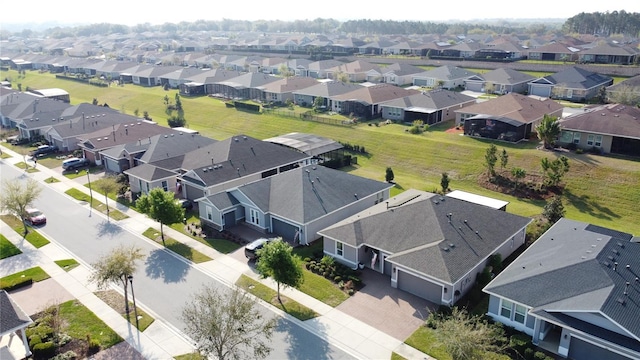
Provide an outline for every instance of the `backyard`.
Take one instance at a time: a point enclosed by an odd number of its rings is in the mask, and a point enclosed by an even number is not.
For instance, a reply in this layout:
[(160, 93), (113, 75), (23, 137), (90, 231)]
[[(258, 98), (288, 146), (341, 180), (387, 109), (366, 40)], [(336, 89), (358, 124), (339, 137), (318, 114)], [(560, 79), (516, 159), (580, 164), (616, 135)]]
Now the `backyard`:
[[(478, 182), (478, 176), (485, 171), (484, 153), (490, 142), (486, 140), (475, 139), (445, 132), (454, 125), (450, 122), (431, 127), (423, 135), (408, 134), (406, 126), (397, 124), (385, 125), (377, 122), (363, 123), (351, 127), (337, 126), (264, 114), (259, 114), (227, 108), (222, 101), (206, 97), (183, 97), (182, 102), (188, 127), (215, 139), (221, 140), (240, 133), (261, 139), (293, 132), (313, 133), (344, 143), (355, 144), (366, 148), (367, 155), (358, 154), (358, 165), (344, 170), (363, 177), (384, 180), (386, 167), (393, 167), (396, 186), (392, 191), (393, 195), (410, 188), (431, 191), (438, 190), (442, 172), (447, 172), (451, 181), (450, 188), (468, 191), (511, 202), (506, 209), (510, 212), (531, 217), (541, 213), (544, 202), (518, 198), (484, 189)], [(636, 204), (640, 202), (640, 192), (636, 191), (640, 179), (640, 162), (636, 159), (569, 153), (570, 169), (565, 177), (566, 189), (564, 195), (566, 217), (636, 234), (640, 233), (640, 224), (637, 220)], [(14, 78), (13, 82), (34, 88), (63, 88), (71, 94), (72, 104), (91, 102), (95, 97), (99, 101), (128, 114), (147, 111), (154, 120), (164, 126), (167, 117), (162, 99), (167, 93), (171, 99), (177, 90), (165, 91), (159, 87), (149, 88), (133, 85), (119, 87), (101, 88), (81, 83), (54, 79), (54, 75), (27, 72), (25, 77), (19, 79), (16, 71), (0, 73), (2, 77)], [(524, 142), (519, 144), (497, 143), (498, 149), (505, 148), (509, 154), (509, 167), (521, 167), (531, 174), (541, 173), (540, 162), (543, 157), (556, 158), (559, 153), (537, 150), (535, 142)]]

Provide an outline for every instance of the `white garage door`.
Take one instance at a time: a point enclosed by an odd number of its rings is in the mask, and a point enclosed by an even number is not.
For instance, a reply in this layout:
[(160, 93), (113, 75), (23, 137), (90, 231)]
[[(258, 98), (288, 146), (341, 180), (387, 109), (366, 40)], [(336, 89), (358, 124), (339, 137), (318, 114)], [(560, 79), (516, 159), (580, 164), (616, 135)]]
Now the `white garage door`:
[(398, 288), (437, 304), (441, 304), (442, 288), (441, 286), (420, 278), (407, 273), (398, 269)]

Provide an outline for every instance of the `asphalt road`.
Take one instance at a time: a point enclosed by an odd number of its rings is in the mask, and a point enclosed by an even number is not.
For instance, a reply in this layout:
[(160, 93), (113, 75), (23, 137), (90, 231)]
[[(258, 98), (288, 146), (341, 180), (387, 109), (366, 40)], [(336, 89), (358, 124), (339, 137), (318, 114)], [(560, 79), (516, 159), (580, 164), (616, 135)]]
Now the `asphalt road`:
[[(38, 230), (74, 255), (77, 261), (90, 265), (119, 244), (129, 244), (139, 247), (145, 255), (145, 259), (139, 262), (137, 271), (134, 275), (135, 296), (139, 306), (151, 310), (180, 333), (185, 326), (180, 316), (182, 309), (193, 294), (207, 283), (223, 291), (229, 291), (227, 287), (205, 273), (195, 268), (178, 256), (173, 255), (140, 235), (130, 233), (113, 222), (107, 222), (106, 218), (94, 212), (90, 214), (88, 208), (81, 206), (78, 202), (42, 183), (43, 191), (34, 205), (47, 215), (47, 224)], [(291, 321), (280, 318), (271, 343), (272, 351), (269, 359), (349, 359), (353, 357)], [(0, 172), (4, 179), (30, 176), (0, 161)], [(274, 316), (273, 312), (261, 306), (261, 310), (265, 316)]]

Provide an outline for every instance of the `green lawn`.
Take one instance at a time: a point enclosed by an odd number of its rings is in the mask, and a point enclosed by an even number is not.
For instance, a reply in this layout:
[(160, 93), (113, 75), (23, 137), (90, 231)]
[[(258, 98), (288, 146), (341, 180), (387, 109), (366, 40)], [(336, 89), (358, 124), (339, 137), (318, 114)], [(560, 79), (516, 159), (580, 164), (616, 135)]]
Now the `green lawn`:
[[(99, 196), (100, 194), (96, 192), (93, 197), (93, 200), (91, 200), (91, 196), (75, 188), (71, 188), (64, 192), (68, 195), (79, 201), (83, 201), (88, 203), (91, 202), (92, 208), (104, 214), (107, 214), (107, 206), (103, 203), (96, 199), (96, 196)], [(129, 216), (109, 206), (109, 218), (116, 220), (122, 220), (128, 218)]]
[(407, 360), (407, 359), (400, 355), (394, 352), (392, 352), (391, 359), (392, 360)]
[[(439, 188), (441, 173), (448, 172), (451, 189), (464, 190), (510, 202), (507, 211), (524, 216), (535, 216), (542, 212), (543, 202), (516, 198), (510, 195), (490, 191), (480, 186), (476, 178), (484, 172), (484, 152), (491, 142), (448, 133), (440, 130), (453, 124), (447, 123), (434, 126), (420, 136), (406, 133), (404, 125), (368, 126), (365, 122), (353, 127), (336, 126), (269, 115), (244, 112), (225, 107), (222, 101), (206, 97), (181, 97), (188, 126), (206, 136), (221, 140), (241, 133), (261, 139), (293, 132), (312, 133), (335, 140), (365, 147), (369, 156), (358, 155), (358, 165), (347, 170), (353, 174), (384, 181), (385, 168), (392, 167), (399, 190), (413, 188), (429, 191)], [(566, 217), (635, 234), (640, 233), (636, 209), (640, 196), (637, 186), (640, 181), (640, 161), (612, 157), (570, 154), (570, 170), (566, 177), (568, 195), (565, 199)], [(106, 102), (112, 107), (130, 114), (137, 108), (140, 112), (147, 111), (154, 120), (165, 126), (167, 116), (161, 99), (166, 95), (173, 99), (176, 90), (165, 91), (159, 87), (148, 88), (134, 85), (126, 85), (122, 87), (100, 88), (76, 82), (55, 79), (53, 75), (28, 71), (21, 84), (35, 88), (60, 87), (72, 94), (72, 104), (90, 102), (96, 97), (100, 103)], [(535, 149), (536, 143), (518, 144), (496, 143), (500, 152), (503, 147), (509, 152), (509, 167), (521, 167), (531, 174), (540, 174), (540, 160), (544, 157), (554, 157), (559, 155)], [(0, 75), (17, 78), (17, 71), (8, 71)]]
[(41, 171), (36, 168), (34, 168), (32, 164), (27, 164), (24, 162), (19, 162), (14, 164), (17, 167), (21, 169), (26, 169), (26, 172), (29, 173), (35, 173)]
[(408, 339), (404, 340), (406, 344), (431, 356), (439, 360), (452, 360), (452, 358), (445, 349), (444, 347), (437, 342), (434, 334), (434, 330), (425, 326), (420, 326)]
[[(13, 215), (4, 214), (0, 215), (0, 219), (3, 221), (16, 232), (22, 236), (25, 229), (21, 220)], [(24, 238), (26, 240), (35, 247), (39, 248), (50, 243), (45, 237), (40, 234), (34, 229), (29, 229), (29, 231)]]
[(57, 183), (61, 181), (59, 180), (55, 177), (50, 177), (46, 179), (45, 178), (45, 183)]
[[(199, 263), (213, 260), (213, 259), (202, 253), (192, 248), (185, 244), (179, 242), (165, 235), (165, 247), (170, 250), (183, 257), (195, 263)], [(162, 244), (161, 234), (160, 231), (153, 228), (149, 228), (142, 234), (146, 237), (158, 243)]]
[(67, 272), (75, 268), (80, 265), (75, 259), (65, 259), (61, 260), (56, 260), (55, 262), (56, 264)]
[(89, 338), (98, 341), (102, 349), (106, 349), (124, 340), (92, 312), (83, 305), (78, 300), (70, 300), (60, 305), (60, 312), (61, 316), (64, 320), (65, 328), (64, 332), (76, 339), (85, 339)]
[(335, 307), (339, 305), (349, 297), (345, 292), (341, 290), (331, 281), (306, 269), (303, 264), (302, 267), (304, 280), (298, 289), (299, 290), (330, 306)]
[[(134, 308), (134, 304), (130, 296), (128, 301), (129, 309), (129, 316), (127, 316), (126, 309), (124, 305), (125, 301), (124, 296), (114, 290), (109, 290), (105, 291), (100, 291), (93, 293), (99, 298), (116, 311), (125, 319), (129, 321), (134, 327), (138, 326), (138, 330), (144, 331), (156, 320), (138, 306)], [(138, 320), (136, 323), (136, 312)]]
[(14, 284), (21, 282), (26, 278), (31, 278), (33, 282), (38, 282), (50, 278), (49, 274), (46, 273), (42, 268), (38, 267), (34, 267), (29, 269), (6, 276), (0, 279), (0, 289), (10, 288)]
[[(187, 232), (183, 223), (175, 223), (170, 226), (171, 228), (184, 234), (199, 242), (200, 242), (210, 247), (223, 254), (228, 254), (236, 250), (242, 246), (242, 245), (226, 239), (216, 238), (210, 238), (208, 237), (204, 238), (200, 236), (195, 236), (192, 234)], [(187, 223), (190, 224), (194, 223), (196, 224), (200, 224), (200, 221), (195, 211), (190, 211), (186, 212), (185, 216), (187, 216)]]
[(263, 284), (250, 278), (245, 275), (241, 275), (241, 276), (236, 283), (236, 285), (261, 299), (302, 321), (308, 320), (320, 316), (316, 312), (295, 301), (290, 299), (283, 295), (281, 295), (282, 304), (277, 299), (277, 292)]
[(5, 237), (4, 235), (0, 234), (0, 259), (4, 259), (12, 256), (17, 255), (22, 253), (20, 249), (18, 248)]

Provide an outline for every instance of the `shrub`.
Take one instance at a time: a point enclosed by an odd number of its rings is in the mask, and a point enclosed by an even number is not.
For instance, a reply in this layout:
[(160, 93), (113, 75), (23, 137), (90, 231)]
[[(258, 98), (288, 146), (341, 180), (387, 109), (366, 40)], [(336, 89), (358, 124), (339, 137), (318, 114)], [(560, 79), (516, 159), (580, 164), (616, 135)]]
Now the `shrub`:
[(341, 276), (335, 276), (334, 278), (334, 282), (337, 283), (341, 282), (342, 278)]
[(534, 359), (537, 360), (544, 360), (553, 359), (549, 357), (544, 353), (540, 351), (538, 351), (534, 353)]
[(431, 312), (427, 318), (425, 322), (425, 324), (428, 328), (435, 329), (437, 328), (437, 317), (436, 313)]
[(514, 349), (516, 351), (521, 354), (523, 354), (525, 350), (531, 346), (531, 341), (529, 336), (525, 334), (518, 333), (518, 334), (511, 335), (509, 343), (510, 347)]
[(87, 348), (88, 355), (92, 355), (100, 351), (101, 347), (99, 341), (94, 339), (91, 339), (89, 343), (88, 350)]
[(306, 263), (305, 266), (307, 270), (310, 270), (312, 265), (310, 263)]
[(354, 293), (354, 289), (348, 289), (348, 295), (352, 296)]
[(531, 348), (526, 348), (524, 351), (524, 356), (525, 360), (533, 360), (534, 356), (534, 350)]
[(73, 360), (78, 358), (78, 356), (75, 352), (70, 350), (62, 354), (59, 354), (53, 357), (51, 360)]
[(306, 256), (303, 260), (303, 261), (308, 263), (309, 262), (311, 261), (311, 258), (307, 257)]
[(37, 344), (43, 343), (42, 342), (42, 340), (40, 336), (38, 335), (34, 335), (29, 338), (29, 344), (30, 348), (32, 348)]
[(328, 255), (324, 255), (326, 256), (323, 256), (320, 262), (325, 266), (329, 268), (334, 266), (335, 264), (335, 259), (332, 257)]
[(326, 278), (328, 278), (330, 274), (328, 271), (325, 271), (321, 274)]
[(39, 343), (34, 346), (32, 350), (34, 358), (35, 359), (49, 359), (53, 357), (55, 353), (55, 345), (50, 341), (42, 343)]
[(583, 154), (583, 152), (584, 152), (582, 148), (579, 148), (575, 150), (576, 154)]

